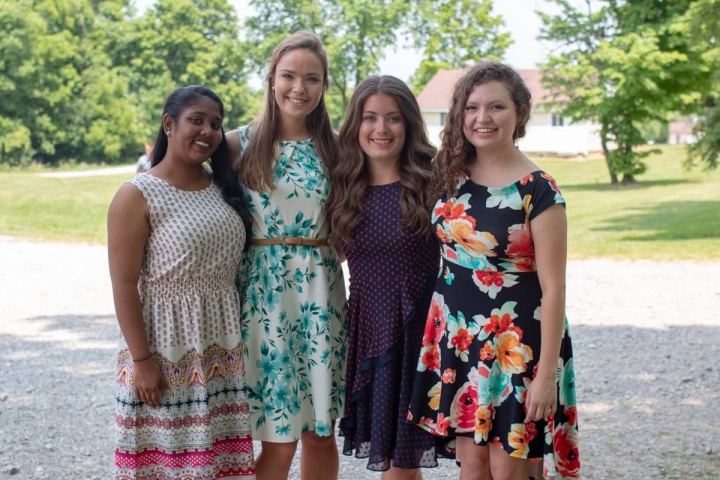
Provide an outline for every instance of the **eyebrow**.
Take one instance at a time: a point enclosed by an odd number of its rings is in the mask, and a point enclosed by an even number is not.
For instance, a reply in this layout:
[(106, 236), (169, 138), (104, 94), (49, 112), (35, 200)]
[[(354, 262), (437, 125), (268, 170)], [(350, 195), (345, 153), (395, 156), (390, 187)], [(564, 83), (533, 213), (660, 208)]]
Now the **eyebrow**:
[[(386, 114), (386, 116), (395, 114), (396, 115), (401, 115), (401, 112), (399, 111), (391, 111)], [(377, 115), (378, 115), (378, 113), (372, 110), (363, 110), (363, 113), (371, 113)]]
[[(294, 74), (298, 72), (288, 68), (279, 69), (280, 73), (281, 72), (293, 73)], [(312, 75), (321, 76), (323, 75), (320, 73), (312, 72), (308, 72), (307, 76), (308, 75)]]

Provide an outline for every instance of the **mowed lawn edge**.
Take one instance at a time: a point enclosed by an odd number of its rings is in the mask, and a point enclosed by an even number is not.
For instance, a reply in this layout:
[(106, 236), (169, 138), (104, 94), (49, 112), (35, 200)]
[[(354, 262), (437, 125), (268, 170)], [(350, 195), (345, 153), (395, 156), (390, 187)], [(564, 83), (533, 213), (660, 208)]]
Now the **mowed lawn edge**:
[[(639, 183), (633, 186), (611, 185), (604, 160), (600, 155), (569, 159), (529, 156), (537, 165), (555, 178), (566, 200), (569, 225), (568, 244), (570, 259), (606, 258), (636, 260), (720, 260), (720, 171), (685, 170), (681, 167), (686, 155), (684, 146), (662, 146), (661, 153), (647, 158), (648, 171), (638, 177)], [(0, 172), (0, 235), (43, 241), (76, 242), (95, 244), (106, 244), (105, 224), (108, 205), (120, 185), (133, 176), (126, 174), (62, 178), (41, 177), (35, 172)]]

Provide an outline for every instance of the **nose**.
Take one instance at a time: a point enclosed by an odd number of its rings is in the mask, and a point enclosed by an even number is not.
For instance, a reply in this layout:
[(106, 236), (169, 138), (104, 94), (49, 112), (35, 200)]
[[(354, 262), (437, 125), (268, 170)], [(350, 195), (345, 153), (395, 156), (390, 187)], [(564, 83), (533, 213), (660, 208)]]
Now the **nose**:
[(293, 90), (296, 92), (304, 92), (305, 88), (305, 84), (303, 80), (304, 79), (298, 78), (297, 77), (293, 83)]
[(386, 122), (384, 119), (378, 119), (376, 123), (376, 132), (379, 133), (383, 133), (387, 131)]

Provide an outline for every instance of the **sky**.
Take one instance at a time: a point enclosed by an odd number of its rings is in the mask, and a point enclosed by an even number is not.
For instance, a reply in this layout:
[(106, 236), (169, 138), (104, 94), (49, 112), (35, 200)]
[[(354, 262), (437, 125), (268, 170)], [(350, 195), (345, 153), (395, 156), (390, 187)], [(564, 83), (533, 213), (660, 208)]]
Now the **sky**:
[[(548, 51), (536, 38), (539, 33), (541, 23), (539, 17), (535, 14), (535, 10), (549, 11), (550, 6), (546, 0), (493, 0), (493, 13), (498, 14), (503, 17), (505, 24), (504, 31), (510, 32), (514, 42), (506, 52), (505, 62), (518, 69), (524, 69), (533, 68), (546, 57)], [(421, 60), (421, 52), (401, 47), (386, 50), (385, 58), (380, 64), (380, 73), (393, 75), (403, 80), (407, 81), (417, 68)], [(235, 6), (238, 15), (241, 19), (250, 13), (249, 0), (229, 0), (230, 4)], [(136, 0), (135, 4), (139, 11), (144, 11), (155, 0)]]

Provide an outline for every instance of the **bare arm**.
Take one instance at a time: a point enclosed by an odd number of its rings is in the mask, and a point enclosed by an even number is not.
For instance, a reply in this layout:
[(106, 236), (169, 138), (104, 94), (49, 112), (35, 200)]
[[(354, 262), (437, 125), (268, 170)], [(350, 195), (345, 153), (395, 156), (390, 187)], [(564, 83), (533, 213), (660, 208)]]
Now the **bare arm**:
[(138, 398), (153, 407), (159, 406), (159, 390), (168, 391), (168, 386), (158, 367), (149, 357), (151, 353), (149, 348), (139, 293), (137, 287), (146, 244), (149, 237), (149, 213), (147, 203), (135, 186), (126, 183), (118, 191), (111, 203), (108, 214), (108, 256), (115, 308), (121, 331), (130, 351), (132, 358), (140, 361), (134, 362), (133, 369), (135, 380), (135, 393)]
[(540, 214), (531, 221), (531, 226), (536, 258), (537, 272), (542, 292), (541, 316), (541, 346), (536, 375), (528, 391), (526, 403), (527, 415), (525, 421), (539, 420), (547, 417), (557, 409), (556, 373), (565, 320), (565, 283), (567, 256), (567, 218), (563, 205), (555, 205)]

